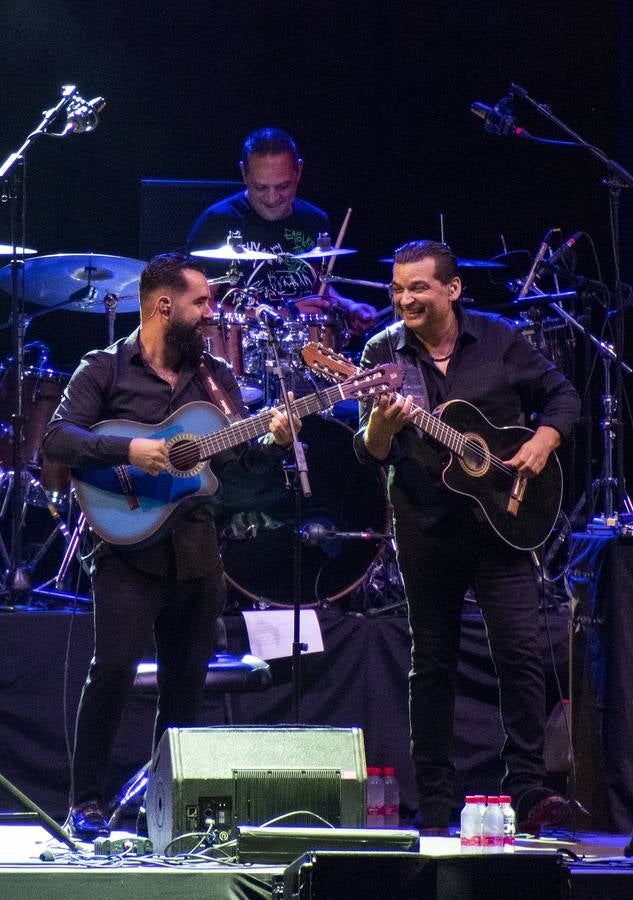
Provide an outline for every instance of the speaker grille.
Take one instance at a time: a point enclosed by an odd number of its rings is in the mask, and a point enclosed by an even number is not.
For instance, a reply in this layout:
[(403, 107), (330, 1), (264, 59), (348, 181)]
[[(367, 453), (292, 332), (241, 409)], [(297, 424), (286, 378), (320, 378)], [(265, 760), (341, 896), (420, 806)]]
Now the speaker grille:
[(278, 824), (299, 825), (315, 825), (315, 816), (305, 815), (305, 811), (317, 814), (334, 826), (341, 826), (341, 777), (339, 771), (320, 769), (293, 770), (275, 769), (235, 769), (234, 773), (235, 797), (235, 813), (238, 823), (263, 823), (282, 815), (296, 811), (302, 811), (297, 815), (288, 815)]

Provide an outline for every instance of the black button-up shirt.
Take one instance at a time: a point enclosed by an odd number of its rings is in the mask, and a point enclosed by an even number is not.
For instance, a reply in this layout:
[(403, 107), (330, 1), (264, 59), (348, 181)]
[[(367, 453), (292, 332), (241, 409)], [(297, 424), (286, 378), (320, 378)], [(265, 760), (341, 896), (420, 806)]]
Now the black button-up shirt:
[[(97, 423), (109, 419), (125, 419), (148, 424), (158, 424), (183, 405), (193, 401), (209, 401), (209, 396), (195, 366), (183, 365), (174, 389), (150, 367), (141, 355), (138, 330), (105, 349), (92, 351), (83, 358), (65, 390), (62, 399), (49, 424), (43, 442), (43, 452), (49, 460), (73, 467), (106, 467), (129, 463), (128, 455), (131, 438), (114, 435), (100, 435), (88, 430)], [(218, 565), (212, 513), (214, 501), (202, 495), (181, 502), (168, 535), (157, 543), (142, 549), (116, 549), (140, 569), (166, 575), (175, 566), (179, 578), (200, 577)], [(261, 444), (244, 444), (234, 450), (224, 451), (213, 458), (211, 467), (221, 482), (224, 474), (236, 479), (250, 473), (266, 472), (278, 463), (284, 452), (267, 437)], [(225, 361), (205, 354), (205, 363), (228, 396), (234, 409), (244, 414), (245, 410), (237, 382)]]
[[(514, 324), (495, 315), (466, 310), (458, 306), (459, 335), (445, 375), (436, 367), (424, 346), (402, 321), (385, 329), (368, 342), (363, 353), (362, 365), (367, 368), (386, 361), (399, 363), (408, 374), (400, 394), (412, 393), (417, 402), (422, 394), (427, 393), (430, 410), (452, 398), (467, 401), (476, 406), (496, 427), (523, 424), (533, 428), (543, 425), (554, 427), (566, 438), (580, 415), (580, 400), (575, 389), (557, 368), (529, 343)], [(406, 426), (394, 437), (388, 458), (381, 464), (369, 453), (364, 442), (364, 433), (371, 410), (371, 405), (361, 404), (359, 429), (354, 440), (357, 455), (362, 462), (389, 466), (389, 495), (397, 520), (409, 522), (416, 528), (429, 529), (448, 516), (462, 513), (469, 500), (448, 490), (440, 479), (446, 453), (414, 426)]]

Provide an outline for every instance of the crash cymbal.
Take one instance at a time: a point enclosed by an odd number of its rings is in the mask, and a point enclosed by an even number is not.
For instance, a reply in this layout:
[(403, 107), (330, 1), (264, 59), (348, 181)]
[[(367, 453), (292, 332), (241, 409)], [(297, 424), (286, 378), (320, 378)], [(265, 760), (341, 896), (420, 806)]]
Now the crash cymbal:
[(203, 249), (192, 251), (190, 255), (205, 258), (223, 260), (242, 260), (246, 261), (269, 260), (277, 259), (277, 255), (272, 253), (252, 250), (244, 247), (240, 244), (226, 244), (219, 247)]
[[(485, 268), (489, 269), (506, 267), (504, 263), (491, 260), (483, 260), (463, 258), (457, 257), (457, 263), (460, 268)], [(378, 262), (390, 263), (394, 262), (393, 258), (381, 258)]]
[(308, 259), (319, 258), (352, 254), (356, 253), (357, 251), (353, 249), (336, 248), (332, 247), (328, 248), (322, 248), (317, 245), (310, 250), (302, 253), (293, 255), (293, 258), (298, 259)]
[[(116, 313), (139, 312), (138, 288), (140, 275), (145, 265), (144, 261), (118, 256), (87, 253), (57, 254), (26, 259), (20, 276), (20, 282), (23, 286), (25, 300), (41, 306), (74, 311), (101, 313), (105, 311), (104, 301), (107, 295), (113, 295), (117, 301), (115, 308)], [(0, 289), (11, 293), (11, 265), (0, 268)]]
[[(0, 244), (0, 256), (12, 256), (14, 251), (11, 244)], [(16, 247), (15, 249), (17, 254), (21, 256), (24, 255), (33, 254), (37, 253), (37, 250), (29, 248)]]

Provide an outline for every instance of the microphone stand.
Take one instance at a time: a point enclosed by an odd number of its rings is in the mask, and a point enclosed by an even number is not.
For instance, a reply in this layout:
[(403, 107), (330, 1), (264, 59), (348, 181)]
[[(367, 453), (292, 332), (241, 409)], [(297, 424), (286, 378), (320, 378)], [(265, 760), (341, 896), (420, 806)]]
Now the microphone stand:
[[(600, 149), (590, 143), (556, 116), (547, 104), (539, 103), (529, 96), (526, 90), (519, 85), (512, 83), (511, 92), (527, 102), (549, 121), (569, 136), (580, 146), (584, 148), (606, 168), (607, 174), (601, 183), (609, 188), (609, 203), (615, 283), (615, 315), (613, 356), (614, 360), (622, 360), (624, 349), (624, 329), (625, 287), (620, 280), (620, 232), (619, 213), (620, 195), (622, 188), (633, 188), (633, 174), (616, 161), (611, 159)], [(616, 518), (625, 508), (624, 453), (623, 438), (623, 431), (620, 427), (615, 430), (615, 474), (616, 502), (614, 512)], [(614, 410), (622, 409), (622, 365), (618, 365), (615, 370), (614, 401)]]
[[(13, 600), (28, 595), (30, 588), (30, 578), (23, 559), (22, 531), (22, 511), (24, 503), (25, 489), (22, 476), (23, 466), (22, 438), (23, 434), (23, 384), (25, 323), (24, 310), (24, 295), (19, 291), (18, 277), (23, 268), (24, 262), (26, 206), (26, 152), (37, 139), (44, 135), (62, 110), (70, 104), (75, 94), (75, 85), (65, 85), (62, 89), (62, 96), (55, 106), (44, 112), (42, 120), (16, 151), (10, 154), (0, 167), (0, 180), (4, 183), (3, 198), (8, 198), (10, 205), (10, 238), (14, 250), (11, 261), (11, 306), (12, 352), (13, 362), (10, 382), (14, 400), (14, 412), (12, 418), (12, 463), (14, 475), (10, 486), (11, 494), (11, 534), (10, 561), (3, 593), (10, 609)], [(22, 254), (18, 253), (17, 227), (18, 207), (20, 195), (22, 228), (21, 242)]]
[(545, 304), (561, 318), (577, 331), (583, 335), (588, 345), (593, 344), (599, 354), (603, 364), (604, 380), (604, 392), (602, 399), (603, 465), (600, 477), (593, 483), (589, 477), (586, 501), (587, 518), (589, 522), (593, 511), (592, 494), (593, 488), (597, 486), (603, 490), (604, 506), (603, 518), (606, 524), (611, 524), (619, 511), (633, 513), (633, 506), (622, 483), (621, 505), (616, 506), (614, 499), (614, 488), (619, 484), (614, 474), (614, 445), (617, 450), (617, 437), (621, 430), (617, 397), (612, 396), (611, 389), (612, 382), (611, 368), (614, 363), (617, 372), (632, 375), (633, 369), (618, 356), (613, 346), (592, 334), (584, 325), (556, 302), (566, 298), (579, 296), (580, 290), (567, 291), (555, 294), (542, 292), (535, 284), (531, 289), (537, 293), (512, 301), (516, 304)]
[(275, 332), (276, 324), (267, 318), (268, 342), (274, 364), (272, 370), (277, 377), (282, 401), (285, 407), (292, 436), (292, 451), (295, 465), (286, 465), (286, 471), (292, 471), (293, 476), (291, 480), (294, 500), (293, 559), (293, 632), (292, 655), (292, 716), (295, 723), (300, 723), (301, 694), (301, 653), (309, 648), (301, 640), (300, 623), (302, 575), (302, 540), (300, 532), (302, 496), (308, 498), (312, 496), (306, 459), (302, 442), (298, 438), (293, 418), (293, 412), (285, 379), (285, 375), (280, 359), (278, 338)]

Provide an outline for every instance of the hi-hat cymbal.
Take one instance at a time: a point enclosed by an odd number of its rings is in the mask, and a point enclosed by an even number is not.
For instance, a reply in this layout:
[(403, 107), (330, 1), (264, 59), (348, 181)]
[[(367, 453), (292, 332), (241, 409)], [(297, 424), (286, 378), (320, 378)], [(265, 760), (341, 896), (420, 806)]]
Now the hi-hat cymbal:
[[(143, 261), (119, 256), (94, 254), (87, 252), (32, 257), (25, 261), (20, 277), (20, 282), (23, 286), (25, 300), (41, 306), (81, 312), (103, 313), (105, 309), (105, 300), (108, 295), (116, 297), (115, 312), (120, 313), (137, 312), (139, 308), (138, 290), (140, 275), (145, 265)], [(11, 293), (11, 265), (0, 268), (0, 289)]]
[[(504, 263), (491, 260), (484, 260), (472, 259), (457, 257), (457, 265), (462, 268), (485, 268), (489, 269), (496, 268), (502, 268), (506, 265)], [(394, 262), (393, 257), (379, 259), (379, 262), (390, 263)]]
[[(14, 251), (14, 247), (10, 244), (4, 244), (0, 243), (0, 256), (12, 256)], [(19, 256), (32, 254), (36, 254), (37, 250), (30, 248), (15, 247), (15, 251)]]
[(272, 260), (277, 258), (276, 254), (262, 251), (257, 251), (246, 248), (239, 244), (226, 244), (219, 247), (203, 249), (191, 251), (191, 255), (204, 258), (223, 260), (242, 260), (246, 261), (267, 260)]
[(298, 259), (309, 259), (354, 254), (358, 251), (352, 249), (336, 248), (332, 247), (328, 248), (321, 248), (317, 245), (310, 250), (302, 253), (293, 255), (293, 258)]

